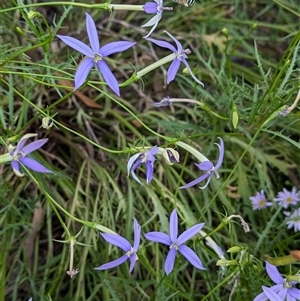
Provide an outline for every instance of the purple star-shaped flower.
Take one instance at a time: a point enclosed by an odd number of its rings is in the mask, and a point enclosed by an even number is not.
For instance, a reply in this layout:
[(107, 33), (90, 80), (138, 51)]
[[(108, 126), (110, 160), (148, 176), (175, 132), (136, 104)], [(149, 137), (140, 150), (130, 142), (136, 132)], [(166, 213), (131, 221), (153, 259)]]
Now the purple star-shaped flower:
[(259, 191), (261, 192), (257, 192), (255, 196), (252, 196), (248, 198), (252, 201), (253, 210), (260, 210), (269, 206), (272, 206), (272, 202), (267, 202), (265, 195), (264, 190)]
[(154, 2), (147, 2), (143, 7), (144, 11), (148, 14), (156, 14), (155, 16), (150, 19), (147, 23), (141, 26), (142, 27), (148, 27), (153, 26), (149, 33), (143, 38), (145, 38), (151, 35), (152, 32), (154, 31), (162, 17), (162, 14), (164, 10), (173, 10), (173, 8), (171, 7), (164, 7), (163, 4), (163, 0), (154, 0)]
[(36, 136), (38, 135), (36, 134), (25, 134), (18, 143), (16, 147), (11, 151), (10, 150), (10, 154), (12, 158), (11, 165), (15, 174), (19, 176), (23, 176), (24, 175), (20, 170), (20, 163), (34, 171), (42, 173), (51, 173), (52, 171), (43, 166), (43, 165), (34, 159), (28, 157), (29, 154), (38, 149), (42, 147), (48, 140), (49, 139), (40, 139), (30, 143), (28, 145), (24, 146), (29, 138)]
[(275, 293), (272, 289), (264, 286), (262, 286), (263, 291), (268, 300), (275, 301), (283, 301), (279, 296), (279, 295)]
[(129, 271), (130, 273), (133, 269), (137, 260), (138, 260), (137, 252), (139, 247), (140, 241), (140, 236), (141, 228), (135, 218), (134, 220), (134, 241), (133, 248), (131, 245), (128, 240), (117, 234), (106, 234), (100, 233), (103, 238), (109, 243), (119, 247), (120, 248), (125, 252), (126, 252), (124, 255), (117, 259), (108, 263), (104, 264), (97, 268), (94, 269), (96, 270), (103, 270), (113, 268), (123, 263), (127, 260), (130, 260), (130, 267)]
[(192, 52), (188, 49), (184, 50), (181, 44), (175, 37), (165, 30), (164, 32), (176, 43), (177, 49), (171, 44), (167, 42), (150, 38), (145, 38), (145, 39), (154, 43), (159, 46), (164, 48), (168, 48), (170, 50), (175, 54), (175, 58), (171, 64), (168, 70), (167, 75), (167, 84), (169, 84), (175, 77), (177, 73), (180, 66), (181, 62), (186, 66), (194, 80), (203, 86), (204, 86), (204, 84), (196, 78), (191, 69), (186, 59), (188, 58), (187, 54), (189, 54)]
[(300, 231), (300, 208), (297, 208), (292, 214), (289, 212), (284, 212), (288, 217), (288, 221), (286, 222), (287, 226), (288, 229), (292, 229), (294, 226), (294, 231), (296, 232)]
[(295, 186), (294, 188), (293, 186), (292, 191), (288, 191), (285, 187), (282, 192), (278, 192), (277, 197), (278, 198), (274, 198), (274, 201), (278, 202), (283, 208), (287, 208), (291, 205), (296, 205), (300, 200), (300, 195)]
[(136, 154), (131, 157), (130, 158), (127, 164), (127, 168), (128, 178), (130, 174), (130, 171), (133, 177), (137, 182), (141, 184), (140, 180), (138, 178), (135, 173), (135, 171), (138, 167), (144, 163), (146, 166), (146, 181), (149, 185), (153, 178), (154, 165), (155, 159), (155, 155), (158, 153), (159, 149), (156, 145), (145, 153), (140, 153)]
[[(273, 286), (269, 288), (279, 296), (280, 300), (296, 301), (299, 300), (300, 292), (300, 290), (292, 286), (298, 283), (294, 281), (292, 282), (288, 282), (287, 279), (283, 278), (276, 267), (266, 261), (266, 270), (269, 276), (276, 285)], [(256, 297), (253, 301), (265, 301), (270, 299), (272, 301), (278, 300), (274, 297), (273, 299), (269, 297), (265, 290), (264, 289), (264, 292), (263, 292)]]
[(210, 181), (212, 176), (215, 175), (218, 180), (219, 178), (218, 169), (219, 169), (223, 161), (224, 153), (224, 143), (223, 141), (219, 136), (220, 144), (215, 143), (218, 147), (220, 152), (218, 160), (216, 165), (215, 167), (211, 161), (204, 161), (198, 164), (194, 164), (201, 170), (206, 172), (206, 173), (193, 181), (183, 186), (182, 186), (178, 188), (183, 189), (191, 187), (201, 182), (206, 179), (209, 179), (203, 187), (198, 187), (201, 189), (205, 189), (208, 185)]
[(86, 58), (82, 60), (76, 72), (75, 77), (75, 85), (74, 90), (77, 90), (85, 81), (90, 71), (96, 63), (98, 68), (104, 79), (110, 88), (118, 95), (120, 95), (119, 87), (118, 82), (106, 63), (104, 58), (110, 55), (115, 53), (124, 51), (136, 44), (135, 42), (122, 41), (109, 43), (101, 47), (99, 41), (96, 26), (93, 20), (90, 15), (86, 12), (86, 27), (91, 47), (87, 46), (82, 42), (74, 38), (67, 36), (57, 35), (64, 43), (86, 56)]
[(169, 231), (170, 235), (160, 232), (149, 232), (144, 235), (148, 240), (161, 243), (165, 245), (169, 246), (169, 251), (166, 259), (164, 268), (167, 275), (173, 270), (175, 260), (177, 251), (181, 253), (193, 266), (199, 269), (206, 270), (203, 266), (201, 261), (194, 251), (185, 245), (184, 243), (191, 238), (201, 230), (204, 225), (204, 223), (197, 224), (188, 229), (178, 236), (178, 218), (177, 213), (175, 208), (171, 213), (170, 220), (170, 229)]

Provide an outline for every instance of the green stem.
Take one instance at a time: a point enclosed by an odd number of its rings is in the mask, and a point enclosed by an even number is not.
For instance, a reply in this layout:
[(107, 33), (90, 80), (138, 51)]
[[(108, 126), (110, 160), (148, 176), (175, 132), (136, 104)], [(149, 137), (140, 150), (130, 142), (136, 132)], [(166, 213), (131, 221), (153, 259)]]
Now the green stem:
[(0, 14), (6, 12), (13, 11), (19, 9), (29, 8), (33, 7), (52, 6), (60, 6), (58, 5), (66, 6), (70, 6), (87, 8), (92, 9), (102, 9), (107, 10), (109, 9), (109, 5), (107, 3), (101, 4), (87, 4), (75, 2), (63, 1), (54, 1), (52, 2), (41, 2), (32, 4), (22, 5), (14, 7), (12, 7), (0, 10)]
[[(114, 233), (113, 231), (106, 227), (101, 225), (94, 222), (92, 222), (84, 221), (72, 215), (65, 209), (53, 199), (51, 195), (45, 190), (39, 182), (28, 170), (24, 165), (23, 167), (27, 172), (31, 178), (34, 182), (44, 194), (49, 202), (52, 208), (55, 208), (55, 213), (57, 213), (59, 218), (59, 215), (55, 206), (67, 216), (75, 221), (88, 227), (105, 233)], [(64, 225), (65, 225), (61, 219), (60, 219), (65, 230), (70, 234), (67, 229)]]

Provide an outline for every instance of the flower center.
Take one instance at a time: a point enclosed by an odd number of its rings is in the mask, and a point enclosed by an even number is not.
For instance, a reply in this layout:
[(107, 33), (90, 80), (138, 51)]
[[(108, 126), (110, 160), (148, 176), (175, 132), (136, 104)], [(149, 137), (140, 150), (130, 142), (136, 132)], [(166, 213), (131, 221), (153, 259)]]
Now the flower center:
[(134, 255), (136, 260), (138, 260), (138, 257), (136, 253), (131, 246), (131, 250), (126, 253), (127, 256), (130, 257), (132, 256), (130, 255)]
[(94, 54), (94, 63), (98, 63), (101, 59), (102, 61), (102, 55), (98, 54)]
[(264, 199), (260, 199), (258, 203), (259, 206), (261, 207), (265, 206), (265, 200)]
[(286, 200), (287, 203), (290, 203), (294, 200), (290, 197), (287, 197)]
[(169, 249), (175, 248), (175, 250), (179, 250), (177, 249), (179, 248), (176, 242), (174, 243), (172, 245), (171, 244), (169, 248), (171, 248)]
[(181, 60), (181, 61), (185, 58), (187, 58), (187, 55), (191, 53), (192, 52), (188, 49), (185, 49), (184, 51), (184, 49), (176, 54), (177, 59)]
[(220, 177), (216, 169), (214, 168), (216, 167), (212, 167), (212, 169), (208, 170), (206, 173), (210, 175), (214, 174), (217, 179), (221, 178)]
[(173, 10), (173, 7), (167, 7), (159, 6), (158, 4), (157, 8), (157, 12), (160, 13), (164, 10), (169, 10), (169, 11)]
[(286, 280), (288, 279), (284, 279), (283, 283), (283, 287), (289, 289), (293, 287), (291, 283)]
[(26, 153), (19, 151), (21, 152), (16, 152), (12, 155), (13, 159), (13, 160), (18, 161), (26, 156)]

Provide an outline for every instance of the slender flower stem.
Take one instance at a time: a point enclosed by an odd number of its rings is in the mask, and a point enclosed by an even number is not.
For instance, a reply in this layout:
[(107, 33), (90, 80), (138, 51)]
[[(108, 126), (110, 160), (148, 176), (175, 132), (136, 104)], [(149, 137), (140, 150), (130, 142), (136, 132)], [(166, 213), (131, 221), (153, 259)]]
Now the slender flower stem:
[(172, 61), (176, 58), (176, 54), (175, 53), (171, 53), (171, 54), (159, 60), (152, 64), (141, 70), (136, 73), (136, 78), (138, 79), (145, 75), (146, 74), (159, 67), (167, 63)]
[[(160, 134), (156, 132), (150, 128), (129, 109), (115, 98), (113, 97), (109, 94), (107, 94), (103, 91), (100, 91), (121, 107), (127, 112), (137, 121), (147, 130), (154, 135), (163, 139), (169, 142), (172, 142), (173, 140), (173, 139), (166, 136)], [(99, 89), (96, 86), (90, 85), (92, 87), (97, 90)], [(69, 130), (68, 128), (67, 130)]]
[(190, 153), (194, 156), (201, 162), (205, 161), (209, 161), (210, 160), (197, 150), (191, 146), (181, 141), (177, 141), (176, 143), (175, 141), (175, 144), (181, 147)]
[(135, 11), (144, 11), (143, 6), (145, 5), (134, 5), (118, 4), (109, 4), (108, 7), (111, 10), (118, 10)]
[(17, 5), (14, 7), (12, 7), (0, 10), (0, 13), (27, 8), (37, 7), (48, 6), (57, 6), (61, 5), (62, 6), (67, 6), (80, 7), (92, 9), (101, 9), (108, 10), (109, 5), (107, 3), (101, 4), (86, 4), (77, 2), (63, 1), (54, 1), (52, 2), (42, 2), (24, 5)]
[[(26, 170), (30, 177), (39, 188), (44, 194), (48, 200), (51, 206), (57, 215), (59, 217), (60, 216), (56, 208), (54, 207), (56, 207), (60, 210), (67, 216), (79, 223), (84, 225), (90, 228), (106, 233), (111, 233), (115, 234), (115, 232), (108, 228), (99, 224), (92, 222), (84, 221), (72, 215), (65, 209), (53, 199), (51, 195), (45, 190), (39, 182), (30, 172), (26, 167), (23, 168)], [(61, 218), (59, 218), (64, 228), (67, 233), (68, 233), (70, 237), (71, 235), (63, 222)]]
[(7, 153), (0, 156), (0, 164), (8, 162), (10, 162), (14, 159), (13, 158), (10, 154), (11, 153)]

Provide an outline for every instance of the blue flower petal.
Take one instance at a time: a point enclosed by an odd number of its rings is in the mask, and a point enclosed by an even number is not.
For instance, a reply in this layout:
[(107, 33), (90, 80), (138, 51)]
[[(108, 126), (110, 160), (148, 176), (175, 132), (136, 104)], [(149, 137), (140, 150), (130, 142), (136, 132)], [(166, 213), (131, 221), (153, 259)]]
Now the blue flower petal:
[(180, 245), (178, 250), (193, 266), (199, 269), (204, 270), (206, 269), (203, 266), (201, 261), (195, 252), (191, 249), (185, 245)]
[(22, 175), (22, 172), (20, 170), (20, 165), (18, 161), (14, 160), (11, 161), (11, 166), (16, 174), (18, 175)]
[(207, 173), (205, 173), (205, 174), (194, 180), (187, 184), (183, 186), (179, 187), (179, 189), (184, 189), (189, 188), (196, 185), (197, 184), (201, 182), (206, 179), (211, 177), (211, 175)]
[(164, 48), (168, 48), (170, 50), (175, 53), (177, 53), (177, 51), (173, 45), (167, 42), (163, 41), (150, 38), (144, 38), (149, 41), (150, 41), (159, 46)]
[(148, 14), (153, 14), (158, 12), (157, 10), (158, 4), (153, 2), (147, 2), (143, 7), (144, 11)]
[(280, 298), (273, 290), (267, 287), (263, 286), (262, 287), (262, 288), (265, 294), (270, 300), (271, 301), (281, 301), (285, 299)]
[(218, 147), (220, 152), (219, 155), (218, 161), (215, 167), (215, 169), (219, 169), (223, 161), (224, 155), (224, 144), (223, 140), (219, 137), (218, 138), (220, 141), (220, 145), (216, 143), (215, 143)]
[(119, 96), (120, 96), (120, 92), (118, 83), (115, 77), (111, 71), (106, 63), (102, 60), (97, 63), (97, 65), (98, 67), (103, 76), (104, 79), (110, 88)]
[(184, 63), (188, 70), (189, 70), (190, 74), (194, 80), (203, 86), (205, 85), (197, 78), (196, 77), (193, 73), (188, 63), (185, 58), (182, 58), (182, 62)]
[(175, 248), (171, 248), (167, 255), (164, 267), (165, 269), (166, 274), (169, 275), (173, 269), (174, 267), (175, 260), (177, 251), (176, 250)]
[(181, 61), (179, 59), (175, 58), (171, 64), (168, 70), (167, 75), (167, 84), (168, 84), (172, 81), (173, 81), (177, 73), (180, 66)]
[(74, 38), (68, 36), (58, 35), (56, 36), (63, 41), (66, 44), (72, 48), (85, 55), (85, 56), (93, 58), (94, 57), (94, 53), (92, 49), (82, 42)]
[(213, 163), (210, 161), (204, 161), (198, 164), (194, 164), (201, 170), (204, 171), (208, 171), (213, 169), (214, 167)]
[(53, 172), (42, 165), (42, 164), (35, 160), (31, 158), (25, 157), (21, 159), (20, 158), (20, 163), (34, 171), (42, 173), (51, 173)]
[(134, 219), (134, 242), (133, 249), (136, 253), (138, 250), (140, 242), (140, 238), (141, 228), (136, 219)]
[(129, 158), (127, 165), (127, 177), (129, 177), (130, 173), (131, 170), (134, 163), (138, 158), (140, 155), (141, 157), (141, 153), (138, 153), (134, 155)]
[(40, 148), (46, 143), (47, 143), (48, 139), (48, 138), (44, 139), (40, 139), (30, 143), (21, 149), (22, 153), (23, 152), (27, 155), (36, 150)]
[(94, 61), (92, 58), (86, 57), (86, 58), (82, 60), (78, 67), (77, 71), (76, 71), (74, 80), (75, 84), (74, 87), (74, 91), (76, 90), (84, 84), (89, 73), (93, 67), (94, 65)]
[(164, 30), (164, 34), (165, 32), (176, 44), (177, 48), (177, 52), (179, 53), (183, 51), (183, 48), (181, 44), (173, 35), (168, 32), (169, 31)]
[(122, 52), (128, 49), (137, 43), (135, 42), (122, 41), (118, 41), (116, 42), (112, 42), (105, 45), (100, 49), (100, 54), (104, 57), (108, 56), (115, 53)]
[(130, 266), (129, 271), (131, 273), (134, 267), (137, 260), (137, 258), (136, 254), (132, 254), (129, 258), (130, 262)]
[(263, 291), (262, 293), (261, 293), (257, 296), (256, 297), (253, 301), (264, 301), (268, 300), (268, 298)]
[(120, 248), (124, 251), (127, 252), (131, 251), (131, 244), (126, 239), (121, 236), (117, 234), (112, 234), (100, 233), (101, 236), (109, 243), (119, 247)]
[(133, 165), (131, 169), (131, 174), (134, 179), (140, 184), (141, 184), (140, 180), (138, 178), (135, 173), (135, 170), (142, 164), (142, 160), (140, 159), (138, 159)]
[(172, 242), (169, 236), (170, 235), (168, 235), (164, 233), (153, 231), (154, 232), (149, 232), (143, 235), (147, 238), (145, 239), (147, 239), (154, 242), (158, 242), (169, 246), (172, 245)]
[(89, 39), (90, 44), (94, 54), (97, 54), (99, 52), (100, 46), (97, 30), (95, 23), (92, 18), (88, 13), (84, 13), (86, 14), (86, 26), (87, 32)]
[(199, 223), (201, 224), (197, 224), (186, 230), (177, 238), (177, 244), (179, 245), (183, 244), (188, 240), (198, 233), (202, 228), (204, 225), (204, 223)]
[(96, 268), (93, 269), (97, 270), (101, 270), (110, 269), (122, 264), (123, 263), (127, 260), (128, 260), (129, 257), (126, 254), (121, 257), (115, 260), (102, 265), (100, 267)]
[(282, 284), (284, 281), (283, 277), (281, 275), (276, 267), (277, 266), (275, 266), (271, 264), (267, 261), (265, 261), (266, 263), (266, 270), (269, 276), (272, 280), (274, 283), (278, 284)]
[(153, 178), (154, 168), (153, 169), (153, 164), (152, 162), (148, 160), (148, 161), (145, 162), (146, 168), (146, 183), (149, 185), (151, 182)]
[(174, 244), (177, 239), (178, 233), (178, 217), (176, 209), (174, 209), (171, 214), (170, 217), (170, 227), (169, 231), (170, 235), (170, 239)]

